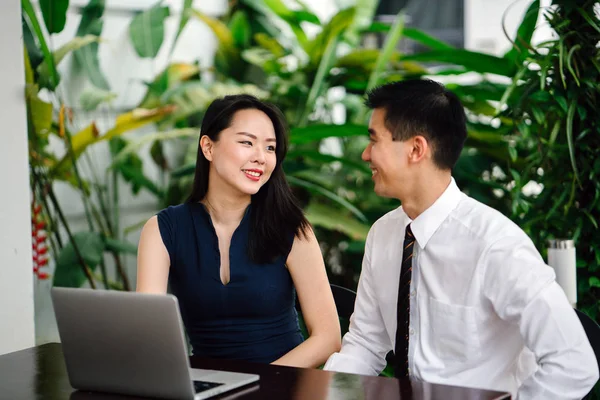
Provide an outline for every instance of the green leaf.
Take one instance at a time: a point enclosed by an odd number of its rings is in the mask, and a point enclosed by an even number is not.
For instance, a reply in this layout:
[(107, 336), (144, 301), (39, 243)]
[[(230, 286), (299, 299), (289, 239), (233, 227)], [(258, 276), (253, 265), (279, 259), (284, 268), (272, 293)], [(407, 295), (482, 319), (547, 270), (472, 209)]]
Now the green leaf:
[(309, 92), (306, 103), (302, 112), (299, 117), (298, 126), (305, 126), (309, 115), (314, 109), (316, 101), (319, 96), (325, 89), (325, 76), (328, 74), (336, 56), (336, 51), (338, 42), (337, 38), (334, 38), (328, 42), (327, 47), (320, 62), (314, 79)]
[[(518, 156), (517, 150), (512, 146), (509, 145), (508, 147), (508, 151), (511, 159), (513, 162), (517, 160)], [(511, 173), (513, 173), (513, 177), (516, 171), (515, 171), (511, 169)]]
[[(41, 51), (38, 47), (30, 27), (25, 18), (25, 14), (22, 14), (22, 20), (23, 40), (30, 63), (30, 67), (32, 70), (36, 70), (38, 66), (43, 61), (44, 57)], [(33, 83), (33, 79), (30, 81), (26, 81), (29, 83)]]
[(52, 104), (44, 101), (39, 98), (37, 92), (37, 87), (29, 85), (26, 89), (26, 98), (28, 106), (28, 115), (30, 116), (34, 131), (37, 136), (42, 136), (50, 130), (53, 120), (53, 108)]
[(117, 94), (109, 91), (103, 90), (94, 86), (95, 87), (87, 88), (85, 89), (80, 96), (80, 104), (83, 110), (88, 111), (92, 111), (96, 109), (100, 104), (104, 103), (108, 103), (117, 98)]
[(581, 183), (575, 157), (575, 150), (573, 140), (573, 122), (575, 113), (577, 106), (577, 101), (572, 101), (570, 105), (567, 113), (566, 128), (567, 141), (569, 150), (569, 155), (571, 163), (572, 168), (575, 176), (576, 181), (581, 185)]
[[(74, 52), (75, 65), (82, 69), (92, 84), (97, 87), (104, 90), (110, 90), (110, 87), (105, 76), (101, 70), (98, 55), (98, 43), (94, 42)], [(82, 37), (90, 34), (98, 37), (102, 34), (103, 22), (102, 18), (105, 6), (105, 0), (90, 0), (86, 6), (81, 11), (81, 19), (75, 36)]]
[(131, 41), (136, 52), (141, 58), (154, 58), (158, 53), (162, 45), (164, 38), (164, 24), (165, 20), (170, 14), (169, 8), (160, 6), (161, 1), (149, 9), (135, 16), (131, 22), (129, 28), (129, 33)]
[(254, 36), (254, 40), (258, 43), (258, 45), (262, 48), (267, 50), (277, 57), (282, 57), (287, 53), (284, 47), (274, 38), (270, 37), (263, 33), (258, 33)]
[[(162, 197), (163, 193), (157, 186), (156, 184), (146, 177), (143, 171), (143, 163), (140, 157), (137, 154), (131, 153), (126, 157), (121, 157), (119, 163), (113, 163), (114, 165), (113, 169), (120, 172), (125, 181), (131, 184), (132, 192), (136, 196), (143, 187), (158, 197)], [(119, 153), (122, 149), (126, 147), (128, 143), (124, 139), (117, 137), (110, 140), (110, 146), (111, 154), (115, 155)]]
[(109, 237), (104, 237), (105, 247), (107, 251), (137, 255), (137, 246), (127, 241), (114, 239)]
[(164, 153), (163, 142), (158, 140), (151, 145), (150, 152), (151, 157), (154, 162), (160, 169), (164, 170), (168, 169), (168, 165), (166, 157)]
[(453, 45), (442, 41), (418, 29), (412, 28), (405, 28), (403, 31), (403, 36), (406, 38), (411, 39), (433, 50), (443, 50), (456, 49)]
[(379, 54), (375, 67), (369, 78), (366, 91), (368, 91), (375, 87), (378, 83), (383, 70), (387, 68), (388, 63), (393, 55), (398, 43), (402, 36), (404, 27), (404, 21), (405, 17), (402, 11), (397, 15), (395, 22), (387, 36), (382, 50)]
[(183, 8), (181, 13), (181, 17), (178, 29), (172, 44), (170, 52), (170, 56), (172, 56), (174, 50), (177, 42), (183, 30), (187, 24), (189, 20), (192, 7), (193, 0), (183, 0)]
[(196, 165), (195, 161), (194, 163), (187, 164), (180, 167), (172, 171), (171, 176), (174, 179), (176, 179), (187, 176), (193, 176), (195, 172)]
[(229, 24), (229, 28), (232, 34), (235, 46), (240, 49), (244, 49), (249, 47), (251, 39), (251, 29), (249, 21), (246, 13), (238, 9), (232, 16)]
[[(266, 71), (272, 70), (272, 63), (275, 62), (276, 57), (269, 51), (265, 49), (256, 47), (245, 50), (241, 53), (242, 58), (249, 63), (257, 66)], [(268, 67), (271, 66), (271, 68)]]
[(338, 157), (326, 154), (323, 154), (317, 151), (303, 150), (290, 150), (287, 155), (287, 159), (302, 158), (318, 161), (320, 163), (330, 163), (337, 162), (345, 166), (365, 173), (371, 176), (371, 170), (367, 164), (363, 162), (357, 162), (353, 160), (343, 157)]
[(577, 44), (570, 49), (567, 56), (567, 67), (569, 71), (574, 79), (578, 87), (579, 85), (580, 87), (580, 81), (578, 75), (575, 71), (572, 64), (573, 54), (574, 56), (575, 51), (579, 50), (582, 47), (578, 44)]
[(344, 35), (345, 41), (351, 45), (349, 46), (355, 47), (359, 44), (361, 37), (361, 33), (370, 26), (377, 8), (379, 1), (375, 0), (356, 0), (354, 6), (356, 10), (353, 20), (346, 30)]
[(48, 33), (52, 34), (55, 33), (59, 33), (65, 28), (67, 10), (69, 6), (69, 0), (39, 0), (39, 4), (42, 14)]
[(539, 0), (534, 0), (530, 5), (525, 13), (521, 22), (518, 28), (516, 37), (512, 48), (503, 57), (507, 59), (520, 64), (526, 58), (531, 47), (531, 40), (537, 24), (540, 6)]
[(491, 73), (503, 76), (512, 77), (516, 71), (516, 67), (514, 63), (508, 59), (486, 54), (460, 49), (449, 49), (445, 50), (438, 50), (403, 56), (401, 60), (408, 61), (435, 62), (446, 63), (452, 65), (462, 66), (473, 72), (486, 73)]
[[(388, 70), (388, 64), (396, 51), (398, 43), (402, 36), (404, 28), (404, 22), (405, 18), (403, 10), (401, 10), (396, 17), (390, 31), (387, 35), (382, 49), (379, 53), (376, 63), (369, 77), (365, 92), (367, 92), (374, 88), (379, 83), (384, 70)], [(368, 111), (367, 107), (363, 103), (360, 110), (356, 115), (355, 122), (363, 123), (365, 119)]]
[[(56, 268), (53, 281), (54, 286), (69, 287), (81, 287), (86, 280), (86, 276), (74, 249), (73, 242), (70, 241), (59, 253), (56, 260)], [(73, 239), (86, 265), (92, 272), (101, 261), (105, 247), (105, 243), (100, 234), (93, 232), (78, 232), (73, 235)]]
[[(71, 40), (53, 52), (54, 64), (55, 67), (59, 65), (60, 63), (69, 52), (78, 50), (93, 43), (98, 41), (98, 37), (91, 35), (87, 35), (83, 37), (76, 37)], [(44, 60), (38, 67), (37, 71), (40, 78), (39, 79), (43, 81), (48, 81), (51, 79), (49, 77), (50, 73), (48, 65)]]
[(155, 141), (162, 141), (185, 137), (194, 137), (198, 135), (198, 130), (194, 128), (183, 128), (165, 132), (158, 132), (151, 134), (146, 134), (140, 139), (131, 142), (116, 154), (116, 157), (114, 158), (110, 168), (115, 168), (120, 163), (127, 159), (128, 156), (135, 153), (143, 146), (154, 142)]
[(330, 44), (333, 40), (337, 42), (342, 34), (351, 24), (355, 16), (356, 9), (353, 7), (340, 11), (332, 17), (328, 24), (324, 26), (322, 31), (312, 40), (306, 44), (306, 52), (310, 57), (309, 66), (309, 70), (315, 70), (322, 64), (325, 51), (330, 48)]
[(369, 225), (356, 220), (338, 208), (322, 204), (317, 203), (313, 201), (309, 205), (305, 210), (307, 218), (312, 225), (321, 227), (343, 233), (354, 240), (366, 240), (369, 229)]
[(305, 188), (310, 192), (321, 195), (337, 203), (349, 211), (356, 216), (359, 220), (363, 222), (367, 222), (367, 219), (364, 214), (348, 201), (330, 190), (322, 186), (294, 176), (288, 175), (287, 178), (290, 184)]
[(191, 11), (192, 15), (199, 19), (211, 29), (216, 37), (219, 43), (215, 57), (215, 69), (221, 74), (225, 76), (230, 75), (235, 77), (236, 74), (243, 72), (240, 66), (241, 56), (239, 51), (236, 47), (232, 33), (228, 27), (221, 21), (215, 18), (206, 15), (196, 10), (192, 9)]
[(305, 127), (291, 129), (290, 143), (299, 144), (308, 143), (321, 140), (330, 137), (340, 137), (365, 136), (369, 133), (367, 126), (350, 124), (338, 125), (319, 124), (321, 125), (313, 125)]
[[(352, 51), (339, 58), (336, 63), (335, 66), (339, 68), (349, 68), (365, 70), (369, 71), (373, 69), (379, 57), (380, 50), (376, 49), (364, 49), (360, 48)], [(395, 56), (398, 57), (400, 53), (396, 53)]]
[(472, 85), (464, 84), (454, 84), (450, 83), (445, 86), (460, 97), (462, 101), (466, 100), (473, 101), (500, 101), (504, 92), (506, 91), (508, 85), (483, 81)]
[[(301, 46), (305, 46), (307, 42), (307, 36), (301, 25), (302, 22), (307, 22), (319, 25), (320, 23), (318, 17), (305, 8), (302, 10), (292, 10), (285, 5), (284, 1), (280, 0), (251, 0), (254, 2), (259, 3), (263, 3), (276, 15), (288, 24)], [(269, 12), (264, 14), (268, 16)]]
[[(85, 151), (87, 147), (101, 141), (108, 140), (121, 135), (126, 132), (134, 130), (148, 124), (162, 120), (173, 111), (173, 107), (167, 106), (154, 109), (136, 109), (120, 115), (116, 118), (114, 126), (100, 136), (94, 123), (72, 136), (71, 142), (73, 154), (76, 159)], [(50, 171), (50, 175), (53, 176), (59, 175), (63, 172), (69, 170), (72, 166), (73, 159), (70, 154), (66, 154)]]
[(35, 12), (30, 0), (22, 0), (22, 8), (26, 17), (27, 15), (26, 21), (29, 25), (31, 29), (35, 34), (40, 45), (44, 60), (48, 66), (49, 73), (49, 77), (47, 81), (40, 81), (40, 85), (53, 91), (61, 80), (55, 65), (53, 56), (48, 46)]
[(600, 278), (593, 276), (589, 278), (589, 283), (590, 287), (596, 287), (600, 288)]

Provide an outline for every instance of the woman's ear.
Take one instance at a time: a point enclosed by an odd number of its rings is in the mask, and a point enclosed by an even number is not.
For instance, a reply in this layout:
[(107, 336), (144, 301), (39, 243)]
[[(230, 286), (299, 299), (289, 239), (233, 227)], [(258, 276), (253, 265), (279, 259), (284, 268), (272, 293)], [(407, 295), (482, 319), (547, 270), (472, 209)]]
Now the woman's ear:
[(208, 161), (212, 161), (212, 155), (213, 143), (211, 139), (206, 135), (203, 135), (200, 140), (200, 145), (202, 152), (204, 156)]

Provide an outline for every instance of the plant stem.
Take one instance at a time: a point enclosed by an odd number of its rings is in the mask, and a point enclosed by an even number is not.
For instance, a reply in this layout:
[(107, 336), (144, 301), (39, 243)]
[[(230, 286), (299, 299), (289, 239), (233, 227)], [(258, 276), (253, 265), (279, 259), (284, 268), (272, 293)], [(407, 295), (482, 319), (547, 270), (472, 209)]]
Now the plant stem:
[(53, 191), (52, 187), (50, 183), (46, 183), (44, 186), (44, 192), (47, 193), (50, 199), (59, 218), (62, 223), (73, 246), (76, 255), (83, 270), (84, 274), (88, 280), (91, 288), (95, 289), (96, 287), (91, 272), (90, 268), (86, 265), (85, 261), (73, 236), (71, 232), (68, 224), (60, 207)]
[(72, 141), (70, 133), (65, 127), (65, 120), (64, 122), (65, 114), (65, 109), (64, 105), (60, 107), (59, 118), (59, 127), (61, 124), (64, 131), (64, 140), (67, 151), (71, 159), (74, 173), (77, 183), (81, 192), (83, 201), (86, 218), (90, 232), (95, 232), (94, 227), (92, 221), (90, 210), (89, 199), (84, 186), (83, 185), (83, 181), (81, 178), (77, 164), (77, 160), (74, 154), (72, 145)]
[(115, 264), (118, 272), (122, 281), (123, 289), (127, 291), (131, 290), (129, 281), (119, 256), (116, 252), (113, 252), (113, 256), (115, 260)]

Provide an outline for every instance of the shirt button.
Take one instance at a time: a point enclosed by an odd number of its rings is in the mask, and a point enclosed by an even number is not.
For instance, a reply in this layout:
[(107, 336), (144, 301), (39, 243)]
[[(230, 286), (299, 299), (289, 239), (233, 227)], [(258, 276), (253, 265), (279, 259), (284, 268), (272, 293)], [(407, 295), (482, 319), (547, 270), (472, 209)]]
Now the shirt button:
[(412, 297), (415, 297), (416, 293), (415, 289), (414, 291), (413, 289), (410, 293), (411, 298)]
[(414, 335), (415, 333), (414, 329), (413, 328), (409, 328), (409, 333), (410, 335)]

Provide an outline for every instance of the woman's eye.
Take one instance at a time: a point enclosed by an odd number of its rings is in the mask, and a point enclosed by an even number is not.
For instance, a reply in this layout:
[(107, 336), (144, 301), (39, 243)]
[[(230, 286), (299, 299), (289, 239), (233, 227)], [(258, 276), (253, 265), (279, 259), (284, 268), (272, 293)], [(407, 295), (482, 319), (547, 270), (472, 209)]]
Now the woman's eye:
[(239, 143), (246, 145), (250, 145), (251, 147), (252, 143), (249, 141), (240, 141)]
[(269, 151), (274, 152), (275, 150), (275, 146), (268, 146), (267, 149)]

